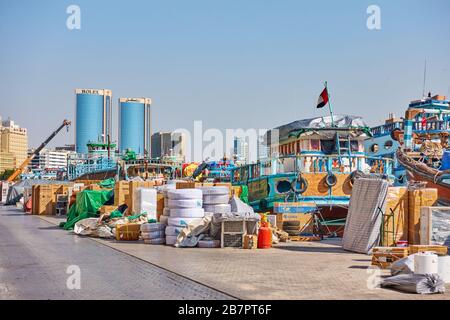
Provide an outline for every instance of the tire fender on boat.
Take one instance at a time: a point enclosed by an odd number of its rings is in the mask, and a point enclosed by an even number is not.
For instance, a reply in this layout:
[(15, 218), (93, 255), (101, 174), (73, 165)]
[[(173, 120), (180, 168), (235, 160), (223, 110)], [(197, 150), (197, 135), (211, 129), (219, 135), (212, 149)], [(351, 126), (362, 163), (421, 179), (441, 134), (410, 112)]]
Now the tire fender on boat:
[[(298, 178), (293, 181), (291, 185), (293, 190), (297, 193), (302, 194), (306, 191), (308, 187), (308, 183), (306, 179), (300, 175)], [(299, 186), (301, 187), (298, 187)]]
[(325, 178), (325, 182), (329, 188), (335, 186), (337, 182), (337, 178), (335, 174), (331, 172), (329, 172)]

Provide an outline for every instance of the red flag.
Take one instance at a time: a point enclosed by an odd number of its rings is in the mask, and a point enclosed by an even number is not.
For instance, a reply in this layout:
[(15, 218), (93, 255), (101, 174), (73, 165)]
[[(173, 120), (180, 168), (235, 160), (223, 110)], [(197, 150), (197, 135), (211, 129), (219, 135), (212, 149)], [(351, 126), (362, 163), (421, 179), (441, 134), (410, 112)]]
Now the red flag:
[(321, 108), (325, 106), (328, 102), (328, 92), (326, 86), (321, 93), (318, 99), (317, 104), (317, 108)]

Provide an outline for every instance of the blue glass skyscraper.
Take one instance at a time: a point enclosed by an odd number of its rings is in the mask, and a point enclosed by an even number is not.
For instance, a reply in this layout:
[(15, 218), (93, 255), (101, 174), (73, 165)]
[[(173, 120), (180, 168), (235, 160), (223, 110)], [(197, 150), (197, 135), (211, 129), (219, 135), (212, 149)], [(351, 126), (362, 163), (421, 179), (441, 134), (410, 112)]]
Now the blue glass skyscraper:
[(151, 146), (150, 108), (151, 104), (151, 99), (147, 98), (119, 98), (119, 149), (122, 153), (129, 149), (133, 150), (137, 154), (150, 156)]
[(111, 122), (112, 112), (111, 114), (112, 93), (110, 90), (84, 89), (76, 89), (75, 92), (76, 96), (75, 125), (76, 135), (75, 139), (76, 151), (79, 153), (87, 153), (87, 142), (107, 142), (107, 136), (111, 134)]

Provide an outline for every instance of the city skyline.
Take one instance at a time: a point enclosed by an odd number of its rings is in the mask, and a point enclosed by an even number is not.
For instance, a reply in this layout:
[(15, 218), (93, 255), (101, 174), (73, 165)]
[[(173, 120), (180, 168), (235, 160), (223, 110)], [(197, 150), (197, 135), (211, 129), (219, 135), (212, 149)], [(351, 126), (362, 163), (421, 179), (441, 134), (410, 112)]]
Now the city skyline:
[[(30, 131), (29, 146), (35, 147), (65, 118), (75, 121), (75, 88), (107, 88), (112, 90), (113, 114), (113, 140), (118, 141), (118, 97), (152, 97), (152, 132), (185, 128), (191, 131), (194, 120), (203, 120), (204, 128), (270, 128), (299, 119), (327, 115), (327, 110), (315, 110), (315, 103), (326, 79), (329, 84), (329, 90), (335, 113), (361, 115), (370, 126), (380, 124), (392, 111), (399, 117), (410, 100), (420, 98), (423, 88), (423, 72), (425, 59), (427, 63), (426, 91), (448, 95), (450, 87), (450, 44), (442, 40), (438, 31), (450, 28), (450, 22), (446, 17), (450, 4), (445, 1), (435, 1), (434, 7), (420, 1), (376, 2), (381, 10), (381, 30), (368, 30), (366, 25), (368, 0), (352, 5), (329, 2), (325, 8), (318, 4), (285, 1), (279, 4), (251, 1), (240, 3), (197, 1), (189, 3), (177, 2), (173, 5), (164, 3), (132, 1), (125, 6), (119, 4), (107, 5), (103, 2), (76, 1), (81, 10), (81, 30), (69, 30), (66, 26), (66, 8), (72, 3), (65, 1), (7, 3), (3, 0), (0, 4), (0, 36), (5, 49), (0, 55), (0, 115), (5, 119), (10, 118)], [(51, 146), (73, 144), (75, 132), (72, 127), (69, 133), (57, 136)], [(423, 19), (424, 15), (434, 15), (432, 20)]]

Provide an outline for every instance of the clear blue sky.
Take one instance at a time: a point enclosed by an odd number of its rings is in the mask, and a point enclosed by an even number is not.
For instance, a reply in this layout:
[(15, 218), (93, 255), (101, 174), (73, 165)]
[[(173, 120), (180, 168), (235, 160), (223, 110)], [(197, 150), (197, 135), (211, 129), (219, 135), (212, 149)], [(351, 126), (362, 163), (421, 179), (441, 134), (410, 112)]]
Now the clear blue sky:
[[(269, 128), (298, 119), (324, 114), (326, 110), (315, 110), (315, 104), (324, 80), (328, 80), (334, 112), (362, 115), (370, 125), (380, 123), (390, 111), (402, 115), (409, 100), (421, 96), (424, 60), (428, 61), (427, 91), (448, 95), (450, 88), (450, 0), (415, 1), (411, 0), (397, 1), (362, 0), (330, 1), (269, 0), (112, 1), (100, 0), (42, 1), (0, 0), (0, 116), (10, 117), (29, 130), (31, 146), (36, 146), (65, 118), (74, 119), (74, 88), (111, 88), (116, 104), (119, 97), (149, 96), (154, 102), (154, 130), (170, 130), (176, 128), (192, 128), (194, 120), (204, 120), (204, 128)], [(371, 3), (381, 7), (381, 31), (369, 31), (366, 26), (366, 9)], [(75, 3), (81, 7), (81, 30), (66, 29), (66, 7)], [(54, 144), (62, 145), (73, 141), (73, 131), (57, 137)]]

